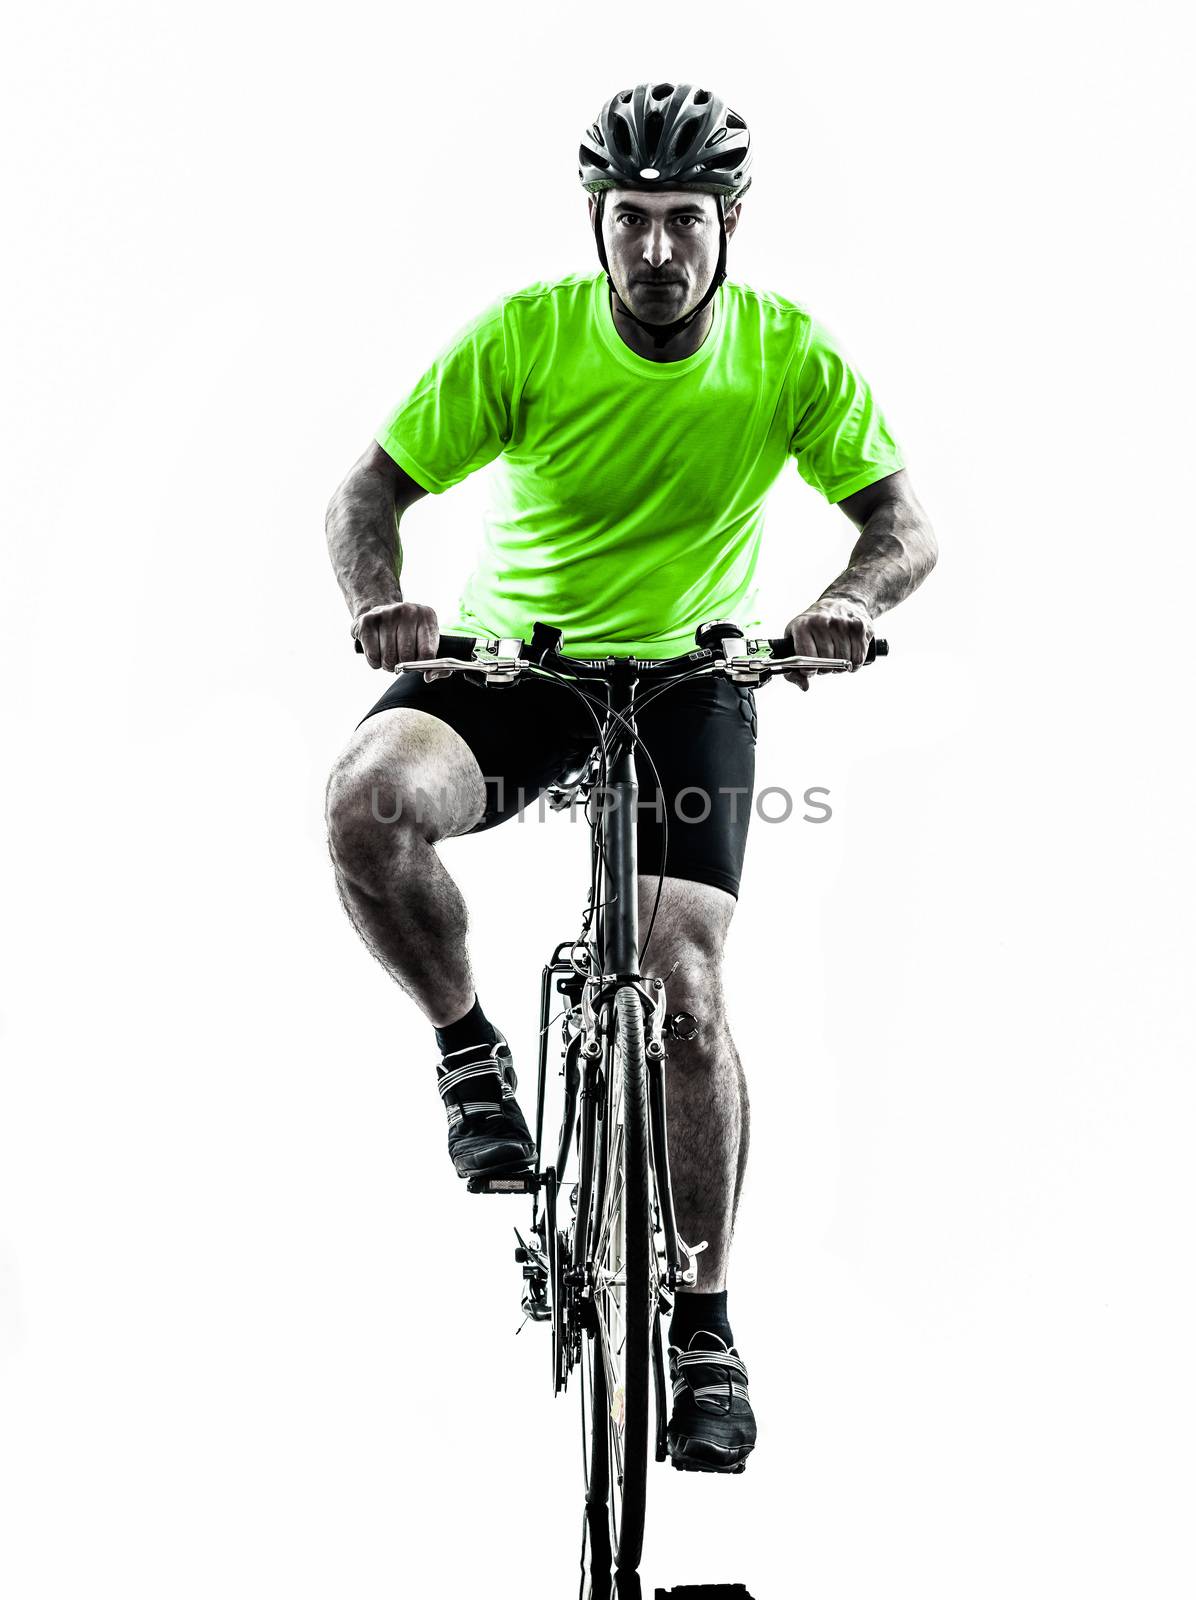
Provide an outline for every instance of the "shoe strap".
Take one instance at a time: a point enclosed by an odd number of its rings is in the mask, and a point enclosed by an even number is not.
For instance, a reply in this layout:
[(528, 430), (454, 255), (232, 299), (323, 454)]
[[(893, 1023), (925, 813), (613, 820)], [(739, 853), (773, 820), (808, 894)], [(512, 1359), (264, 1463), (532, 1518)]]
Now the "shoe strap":
[[(480, 1044), (467, 1047), (444, 1056), (437, 1070), (437, 1086), (442, 1099), (447, 1104), (460, 1101), (459, 1090), (465, 1083), (496, 1076), (501, 1084), (500, 1099), (512, 1098), (515, 1090), (513, 1069), (510, 1064), (510, 1052), (505, 1040), (499, 1039), (488, 1045)], [(451, 1067), (447, 1063), (463, 1056), (474, 1056), (473, 1060)]]
[[(687, 1390), (700, 1408), (729, 1414), (736, 1398), (751, 1405), (747, 1387), (748, 1375), (742, 1360), (730, 1351), (684, 1351), (670, 1346), (669, 1351), (674, 1402)], [(717, 1383), (695, 1384), (686, 1368), (719, 1368), (725, 1372), (725, 1377)]]
[(482, 1061), (475, 1064), (461, 1067), (438, 1076), (438, 1087), (441, 1097), (446, 1100), (462, 1083), (479, 1078), (492, 1077), (503, 1079), (503, 1069), (495, 1061)]
[(713, 1385), (691, 1386), (683, 1379), (679, 1379), (673, 1388), (673, 1396), (676, 1400), (682, 1392), (688, 1389), (697, 1403), (706, 1400), (724, 1402), (729, 1402), (726, 1406), (721, 1405), (717, 1408), (721, 1411), (729, 1411), (730, 1407), (728, 1396), (739, 1399), (750, 1404), (750, 1398), (746, 1386), (732, 1381), (723, 1384)]
[(670, 1347), (669, 1354), (677, 1372), (686, 1367), (707, 1366), (716, 1366), (726, 1368), (741, 1378), (745, 1383), (748, 1379), (747, 1369), (741, 1359), (730, 1351), (683, 1351), (675, 1347)]

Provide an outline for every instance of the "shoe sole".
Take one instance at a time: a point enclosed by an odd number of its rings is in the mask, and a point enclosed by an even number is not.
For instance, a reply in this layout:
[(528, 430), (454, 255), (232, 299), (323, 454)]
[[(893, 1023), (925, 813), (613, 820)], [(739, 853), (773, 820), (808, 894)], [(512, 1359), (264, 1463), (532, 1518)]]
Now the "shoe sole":
[(668, 1453), (672, 1466), (679, 1471), (703, 1472), (730, 1475), (745, 1472), (747, 1459), (753, 1447), (735, 1451), (728, 1450), (715, 1458), (710, 1452), (720, 1450), (718, 1446), (681, 1439), (675, 1446), (671, 1440), (668, 1444)]
[(535, 1171), (534, 1157), (530, 1154), (525, 1157), (498, 1165), (469, 1168), (454, 1164), (457, 1175), (463, 1179), (487, 1179), (492, 1177), (509, 1176)]

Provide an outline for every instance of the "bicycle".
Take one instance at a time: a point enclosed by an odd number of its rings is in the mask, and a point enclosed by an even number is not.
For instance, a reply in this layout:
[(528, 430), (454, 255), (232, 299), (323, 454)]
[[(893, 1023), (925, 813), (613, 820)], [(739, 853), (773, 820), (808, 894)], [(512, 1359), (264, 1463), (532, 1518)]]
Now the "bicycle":
[[(558, 944), (542, 971), (535, 1141), (537, 1166), (542, 1159), (550, 1027), (562, 1016), (563, 1105), (554, 1162), (540, 1170), (472, 1178), (470, 1192), (531, 1194), (533, 1215), (526, 1239), (516, 1228), (516, 1261), (522, 1268), (524, 1321), (550, 1323), (554, 1397), (579, 1372), (587, 1507), (607, 1510), (614, 1559), (621, 1572), (638, 1567), (644, 1530), (651, 1396), (655, 1406), (655, 1460), (666, 1460), (667, 1395), (661, 1324), (679, 1288), (697, 1282), (696, 1260), (706, 1241), (690, 1245), (678, 1233), (669, 1171), (665, 1090), (666, 1039), (691, 1040), (699, 1031), (693, 1015), (667, 1012), (664, 978), (643, 979), (641, 970), (654, 926), (667, 864), (667, 816), (664, 820), (665, 858), (644, 944), (639, 944), (636, 835), (635, 709), (687, 678), (710, 674), (755, 687), (781, 671), (852, 671), (847, 659), (796, 656), (788, 639), (747, 639), (733, 623), (713, 622), (697, 628), (694, 651), (660, 661), (627, 656), (585, 661), (560, 654), (561, 631), (536, 622), (530, 641), (440, 637), (436, 658), (398, 663), (396, 671), (474, 672), (491, 685), (513, 685), (528, 673), (553, 678), (580, 695), (595, 725), (595, 743), (588, 756), (548, 788), (549, 803), (558, 811), (583, 799), (591, 829), (591, 893), (578, 937)], [(601, 817), (588, 815), (595, 791), (605, 796)], [(874, 639), (867, 660), (889, 652), (886, 641)], [(605, 689), (604, 701), (580, 687), (589, 681)], [(565, 1008), (550, 1018), (553, 985)], [(566, 1181), (571, 1153), (576, 1155), (576, 1179)], [(636, 698), (640, 680), (652, 686)]]

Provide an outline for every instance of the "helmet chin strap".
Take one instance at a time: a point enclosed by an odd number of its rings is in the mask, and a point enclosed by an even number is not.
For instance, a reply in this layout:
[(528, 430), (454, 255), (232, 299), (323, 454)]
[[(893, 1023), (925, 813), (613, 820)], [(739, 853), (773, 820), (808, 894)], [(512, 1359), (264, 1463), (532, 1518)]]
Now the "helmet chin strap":
[(600, 264), (605, 272), (610, 290), (622, 308), (625, 315), (651, 335), (655, 348), (660, 349), (698, 317), (712, 299), (726, 277), (727, 237), (725, 226), (725, 196), (716, 196), (720, 228), (720, 245), (718, 262), (710, 284), (702, 298), (689, 314), (668, 324), (648, 323), (636, 316), (617, 293), (611, 276), (602, 233), (602, 227), (606, 190), (598, 193), (594, 219), (594, 230)]

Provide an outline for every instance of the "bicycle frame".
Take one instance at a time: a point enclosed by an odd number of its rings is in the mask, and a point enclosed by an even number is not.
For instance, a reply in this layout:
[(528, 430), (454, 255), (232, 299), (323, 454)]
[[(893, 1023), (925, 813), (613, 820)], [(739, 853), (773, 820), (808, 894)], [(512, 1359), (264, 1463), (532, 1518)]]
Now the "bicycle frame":
[(602, 990), (607, 1037), (615, 989), (631, 985), (640, 994), (649, 1026), (648, 1087), (653, 1170), (667, 1265), (665, 1281), (670, 1291), (691, 1276), (682, 1256), (676, 1224), (668, 1159), (663, 1036), (665, 993), (663, 979), (653, 980), (650, 993), (639, 970), (638, 866), (637, 841), (638, 784), (634, 760), (635, 737), (634, 692), (637, 679), (634, 661), (618, 661), (611, 674), (608, 725), (615, 722), (608, 762), (606, 809), (600, 821), (604, 834), (600, 856), (603, 868), (598, 899), (598, 941), (603, 953), (603, 973), (610, 991)]
[[(599, 819), (601, 868), (598, 885), (595, 946), (601, 953), (601, 971), (583, 978), (561, 952), (578, 948), (571, 944), (559, 945), (542, 975), (539, 1068), (537, 1091), (537, 1148), (541, 1150), (553, 974), (569, 973), (557, 986), (581, 1011), (586, 1042), (581, 1047), (588, 1063), (605, 1067), (615, 993), (621, 987), (634, 987), (642, 1001), (648, 1025), (649, 1113), (651, 1122), (654, 1175), (668, 1270), (666, 1281), (670, 1289), (689, 1278), (676, 1226), (667, 1151), (663, 1037), (666, 999), (663, 979), (645, 980), (639, 970), (639, 936), (637, 834), (638, 782), (635, 769), (634, 662), (618, 661), (611, 675), (609, 713), (602, 733), (608, 749), (607, 778), (602, 815)], [(578, 1212), (591, 1193), (585, 1157), (593, 1154), (586, 1116), (587, 1105), (593, 1106), (596, 1074), (586, 1072), (581, 1080), (572, 1062), (566, 1061), (566, 1103), (554, 1172), (562, 1172), (577, 1109), (581, 1108), (582, 1128)]]
[[(535, 1145), (542, 1153), (550, 1030), (555, 993), (567, 997), (574, 1034), (565, 1047), (564, 1098), (559, 1137), (552, 1164), (527, 1179), (495, 1180), (493, 1187), (528, 1188), (534, 1193), (532, 1231), (542, 1243), (537, 1251), (522, 1244), (527, 1279), (541, 1271), (549, 1289), (554, 1337), (554, 1393), (563, 1390), (578, 1350), (581, 1321), (579, 1303), (593, 1265), (586, 1256), (593, 1242), (581, 1220), (593, 1216), (595, 1195), (602, 1196), (606, 1179), (600, 1124), (611, 1068), (616, 993), (623, 987), (636, 990), (645, 1016), (650, 1156), (657, 1224), (664, 1243), (656, 1312), (669, 1310), (676, 1287), (697, 1278), (677, 1229), (668, 1156), (664, 1042), (666, 994), (663, 978), (646, 979), (640, 971), (637, 840), (638, 783), (634, 764), (636, 663), (619, 661), (610, 673), (603, 739), (607, 752), (606, 786), (597, 823), (600, 867), (596, 888), (595, 931), (593, 942), (560, 944), (542, 971)], [(560, 1260), (556, 1202), (575, 1130), (578, 1134), (578, 1169), (572, 1249), (567, 1262)], [(653, 1331), (658, 1460), (665, 1456), (665, 1374), (658, 1316)], [(539, 1210), (539, 1190), (544, 1189), (544, 1216)]]

